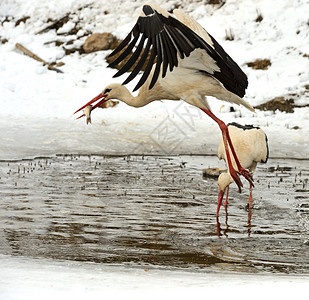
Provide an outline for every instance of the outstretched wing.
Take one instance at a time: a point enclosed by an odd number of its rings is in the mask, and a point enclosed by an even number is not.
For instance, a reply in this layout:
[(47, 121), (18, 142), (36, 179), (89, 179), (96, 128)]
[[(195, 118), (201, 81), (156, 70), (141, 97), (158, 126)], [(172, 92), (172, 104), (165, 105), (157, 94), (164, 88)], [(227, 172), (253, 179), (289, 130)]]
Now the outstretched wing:
[(220, 71), (206, 72), (208, 75), (212, 76), (221, 82), (230, 91), (242, 97), (248, 84), (246, 76), (239, 67), (228, 55), (218, 43), (210, 36), (213, 45), (208, 44), (205, 40), (187, 26), (166, 12), (158, 8), (147, 5), (143, 5), (143, 14), (138, 18), (137, 22), (131, 31), (118, 47), (109, 55), (111, 57), (127, 46), (127, 47), (116, 60), (109, 64), (109, 67), (113, 67), (123, 60), (129, 55), (136, 44), (136, 49), (126, 63), (113, 77), (117, 77), (128, 71), (134, 64), (138, 60), (137, 64), (131, 73), (123, 83), (126, 84), (135, 78), (145, 63), (147, 58), (151, 54), (149, 60), (141, 77), (134, 90), (139, 89), (145, 82), (149, 76), (153, 65), (156, 59), (156, 65), (150, 82), (149, 89), (153, 87), (157, 80), (162, 67), (162, 78), (165, 77), (168, 69), (172, 72), (174, 68), (178, 66), (178, 58), (182, 59), (189, 56), (191, 52), (198, 48), (205, 50), (205, 54), (211, 57), (216, 63)]

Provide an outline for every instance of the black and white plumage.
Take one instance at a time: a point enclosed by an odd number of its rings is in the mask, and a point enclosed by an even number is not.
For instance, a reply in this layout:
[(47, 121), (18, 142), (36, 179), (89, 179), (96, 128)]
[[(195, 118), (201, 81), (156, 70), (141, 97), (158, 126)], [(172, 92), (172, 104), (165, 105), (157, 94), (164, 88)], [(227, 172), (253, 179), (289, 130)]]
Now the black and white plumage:
[[(135, 91), (144, 84), (149, 75), (156, 58), (156, 65), (149, 88), (150, 89), (154, 86), (159, 76), (162, 67), (162, 78), (166, 77), (167, 69), (171, 72), (179, 65), (179, 60), (189, 56), (198, 49), (205, 50), (201, 53), (211, 61), (211, 64), (202, 64), (198, 66), (197, 71), (204, 72), (206, 76), (211, 76), (221, 82), (225, 88), (240, 97), (245, 96), (245, 90), (248, 85), (247, 77), (240, 68), (211, 35), (207, 33), (205, 29), (193, 22), (193, 20), (186, 15), (180, 10), (173, 10), (176, 18), (164, 11), (156, 5), (143, 5), (143, 14), (138, 18), (137, 22), (131, 31), (123, 41), (109, 56), (113, 56), (128, 45), (127, 49), (112, 63), (108, 66), (112, 67), (116, 65), (129, 55), (139, 39), (139, 42), (133, 54), (128, 61), (114, 76), (115, 77), (122, 75), (130, 69), (136, 61), (141, 53), (146, 40), (147, 40), (145, 49), (139, 62), (127, 79), (122, 84), (127, 84), (136, 76), (143, 66), (150, 52), (150, 58), (143, 75), (134, 89)], [(195, 26), (195, 31), (190, 28)], [(192, 68), (197, 67), (192, 64)]]
[[(251, 125), (246, 125), (244, 126), (234, 122), (227, 125), (231, 139), (239, 161), (243, 167), (249, 170), (252, 175), (255, 170), (258, 163), (266, 163), (268, 159), (269, 153), (268, 140), (264, 131), (258, 127), (255, 127)], [(224, 194), (226, 191), (226, 197), (225, 204), (228, 204), (228, 198), (229, 186), (233, 181), (228, 169), (227, 173), (221, 173), (218, 179), (218, 185), (219, 191), (218, 200), (217, 215), (218, 215)], [(218, 149), (218, 158), (226, 160), (226, 154), (223, 140), (221, 140)], [(252, 184), (250, 184), (249, 204), (249, 208), (251, 208), (252, 202)], [(236, 160), (232, 160), (233, 167), (237, 169)]]
[[(93, 103), (99, 101), (92, 107), (92, 111), (103, 103), (110, 99), (117, 99), (135, 107), (143, 106), (155, 100), (182, 100), (201, 109), (217, 123), (221, 129), (226, 151), (231, 147), (231, 156), (235, 159), (237, 166), (237, 171), (233, 168), (229, 152), (227, 155), (227, 159), (231, 175), (238, 186), (240, 192), (242, 185), (238, 175), (242, 175), (252, 184), (251, 174), (241, 166), (232, 145), (226, 125), (211, 112), (206, 96), (212, 96), (224, 101), (244, 106), (249, 110), (254, 111), (253, 107), (242, 98), (248, 85), (247, 77), (240, 68), (211, 35), (198, 23), (179, 9), (174, 10), (172, 15), (155, 4), (148, 4), (143, 6), (141, 14), (133, 28), (123, 41), (110, 55), (111, 57), (125, 49), (109, 66), (114, 66), (122, 61), (134, 50), (131, 56), (125, 64), (114, 76), (119, 76), (128, 71), (136, 62), (136, 65), (123, 84), (114, 83), (109, 85), (96, 97), (79, 109), (76, 112)], [(143, 74), (134, 90), (139, 89), (138, 96), (133, 96), (128, 89), (124, 86), (138, 75), (150, 52), (150, 58)]]

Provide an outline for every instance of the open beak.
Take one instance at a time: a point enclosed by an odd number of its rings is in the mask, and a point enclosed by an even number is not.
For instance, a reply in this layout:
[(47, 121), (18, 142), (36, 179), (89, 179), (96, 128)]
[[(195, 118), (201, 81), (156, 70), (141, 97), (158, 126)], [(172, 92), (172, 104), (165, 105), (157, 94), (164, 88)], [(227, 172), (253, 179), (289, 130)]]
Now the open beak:
[[(91, 111), (98, 107), (99, 106), (109, 100), (104, 99), (108, 96), (105, 94), (100, 93), (100, 94), (87, 103), (83, 106), (74, 112), (74, 114), (80, 111), (89, 105), (90, 105), (97, 101), (99, 101), (94, 105), (93, 105)], [(81, 116), (76, 119), (78, 119), (84, 116), (85, 115), (81, 115)]]
[(218, 194), (218, 202), (217, 211), (217, 215), (218, 217), (219, 213), (222, 202), (225, 192), (225, 191), (220, 190)]

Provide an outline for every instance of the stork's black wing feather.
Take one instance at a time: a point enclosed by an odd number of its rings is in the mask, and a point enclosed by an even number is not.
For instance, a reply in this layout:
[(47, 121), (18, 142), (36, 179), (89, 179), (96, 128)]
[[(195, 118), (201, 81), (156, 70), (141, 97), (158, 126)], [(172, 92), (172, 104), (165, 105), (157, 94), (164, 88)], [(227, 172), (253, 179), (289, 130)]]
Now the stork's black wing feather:
[[(213, 45), (209, 45), (206, 41), (188, 27), (176, 19), (171, 16), (167, 17), (160, 13), (149, 5), (144, 5), (143, 8), (144, 15), (140, 16), (132, 30), (119, 46), (109, 55), (110, 57), (127, 47), (116, 60), (109, 64), (109, 67), (113, 67), (125, 59), (129, 55), (138, 41), (136, 49), (125, 65), (113, 76), (118, 77), (127, 71), (138, 61), (136, 65), (131, 73), (124, 82), (124, 85), (135, 78), (145, 63), (148, 55), (150, 54), (150, 58), (147, 64), (143, 75), (134, 89), (134, 91), (141, 87), (145, 82), (149, 76), (153, 64), (156, 58), (156, 65), (149, 87), (150, 90), (154, 85), (160, 75), (160, 71), (162, 68), (162, 77), (164, 78), (168, 69), (171, 71), (178, 66), (178, 58), (182, 59), (189, 56), (191, 52), (197, 48), (204, 49), (209, 56), (214, 60), (221, 70), (210, 73), (204, 72), (220, 81), (225, 88), (241, 97), (245, 95), (245, 90), (248, 84), (247, 77), (240, 68), (216, 41), (213, 37), (210, 36)], [(147, 41), (146, 46), (140, 58), (139, 57), (142, 51), (145, 41)]]
[(231, 58), (214, 38), (209, 34), (213, 44), (215, 50), (219, 56), (219, 58), (215, 59), (220, 69), (220, 72), (214, 72), (213, 76), (217, 79), (223, 84), (226, 89), (241, 97), (245, 96), (245, 91), (248, 85), (248, 80), (246, 75), (241, 69), (235, 61)]

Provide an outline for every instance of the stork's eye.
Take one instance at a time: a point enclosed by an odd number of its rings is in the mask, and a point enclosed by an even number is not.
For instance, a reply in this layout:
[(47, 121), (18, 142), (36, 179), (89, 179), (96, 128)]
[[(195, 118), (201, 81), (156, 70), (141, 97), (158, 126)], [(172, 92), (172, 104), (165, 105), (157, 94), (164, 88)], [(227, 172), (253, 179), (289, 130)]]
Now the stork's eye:
[(108, 93), (113, 89), (105, 89), (104, 94)]

